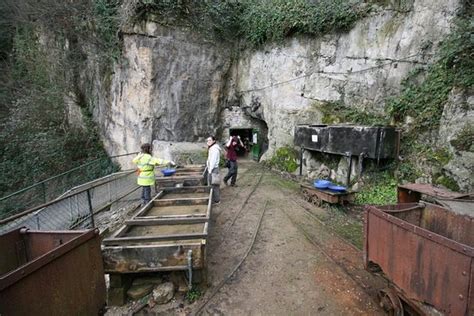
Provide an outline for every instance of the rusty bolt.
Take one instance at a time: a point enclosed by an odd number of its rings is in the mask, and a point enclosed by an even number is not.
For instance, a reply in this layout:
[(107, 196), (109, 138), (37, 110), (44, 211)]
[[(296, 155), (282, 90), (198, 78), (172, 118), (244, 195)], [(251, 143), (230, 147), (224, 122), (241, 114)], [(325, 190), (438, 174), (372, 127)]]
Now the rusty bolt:
[(465, 272), (464, 270), (462, 273), (463, 276), (466, 276), (467, 274), (466, 270)]
[(429, 237), (433, 237), (432, 236), (431, 232), (430, 234), (428, 234)]
[(465, 299), (464, 298), (464, 297), (461, 293), (459, 296), (460, 301), (461, 300)]

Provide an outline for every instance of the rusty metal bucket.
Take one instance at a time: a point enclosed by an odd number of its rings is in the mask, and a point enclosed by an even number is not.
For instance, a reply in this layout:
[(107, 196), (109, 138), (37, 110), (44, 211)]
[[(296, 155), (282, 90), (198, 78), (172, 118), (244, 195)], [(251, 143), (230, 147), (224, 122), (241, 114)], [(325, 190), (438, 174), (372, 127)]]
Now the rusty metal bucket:
[(32, 231), (23, 227), (0, 236), (0, 252), (2, 256), (0, 263), (0, 315), (96, 315), (102, 312), (106, 301), (106, 291), (98, 230), (78, 231)]

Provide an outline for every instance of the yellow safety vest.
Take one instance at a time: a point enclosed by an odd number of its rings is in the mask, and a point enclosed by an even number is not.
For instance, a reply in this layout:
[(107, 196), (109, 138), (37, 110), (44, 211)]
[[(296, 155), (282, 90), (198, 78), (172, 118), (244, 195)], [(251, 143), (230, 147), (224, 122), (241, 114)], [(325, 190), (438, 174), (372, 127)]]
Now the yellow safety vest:
[(150, 154), (144, 154), (142, 153), (133, 159), (133, 163), (137, 165), (139, 173), (138, 172), (137, 184), (141, 186), (151, 186), (155, 184), (155, 178), (154, 167), (157, 165), (162, 165), (168, 163), (166, 160), (152, 157)]

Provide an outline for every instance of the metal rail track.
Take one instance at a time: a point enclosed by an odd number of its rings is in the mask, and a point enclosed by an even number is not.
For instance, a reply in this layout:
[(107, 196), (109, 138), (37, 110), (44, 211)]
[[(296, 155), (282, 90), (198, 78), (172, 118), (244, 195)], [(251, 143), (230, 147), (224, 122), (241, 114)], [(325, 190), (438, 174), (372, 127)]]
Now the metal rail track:
[[(247, 204), (250, 198), (254, 193), (260, 184), (261, 181), (265, 173), (261, 173), (257, 181), (253, 187), (250, 193), (249, 193), (244, 201), (238, 211), (233, 218), (230, 224), (226, 226), (223, 230), (222, 235), (223, 236), (219, 241), (219, 243), (212, 249), (214, 249), (211, 253), (212, 253), (217, 250), (220, 246), (225, 240), (228, 232), (232, 226), (233, 226)], [(241, 189), (239, 192), (243, 191)], [(230, 203), (233, 201), (231, 199)]]
[[(335, 256), (330, 253), (325, 249), (323, 244), (312, 238), (309, 232), (299, 224), (291, 218), (289, 214), (282, 209), (280, 209), (289, 220), (296, 229), (301, 232), (306, 239), (316, 248), (323, 253), (325, 257), (335, 264), (347, 275), (351, 278), (360, 289), (368, 294), (372, 299), (374, 304), (377, 305), (379, 304), (373, 294), (368, 291), (368, 286), (361, 281), (361, 279), (357, 278), (352, 271), (348, 270), (345, 265), (340, 262)], [(293, 198), (288, 199), (306, 212), (312, 218), (322, 226), (326, 227), (326, 231), (336, 239), (352, 248), (356, 252), (362, 257), (362, 251), (356, 247), (351, 243), (337, 234), (333, 232), (315, 215), (307, 208), (303, 206)], [(382, 278), (378, 277), (379, 280), (383, 280), (387, 288), (389, 282)], [(280, 188), (279, 188), (282, 193), (286, 193)]]
[[(234, 268), (217, 286), (209, 296), (201, 304), (197, 310), (193, 315), (200, 315), (203, 310), (220, 290), (229, 280), (241, 266), (248, 256), (252, 250), (254, 246), (257, 236), (261, 226), (261, 223), (267, 207), (268, 201), (265, 201), (265, 203), (254, 232), (253, 236), (252, 241), (246, 252), (239, 262)], [(261, 179), (261, 177), (257, 184), (257, 186)]]

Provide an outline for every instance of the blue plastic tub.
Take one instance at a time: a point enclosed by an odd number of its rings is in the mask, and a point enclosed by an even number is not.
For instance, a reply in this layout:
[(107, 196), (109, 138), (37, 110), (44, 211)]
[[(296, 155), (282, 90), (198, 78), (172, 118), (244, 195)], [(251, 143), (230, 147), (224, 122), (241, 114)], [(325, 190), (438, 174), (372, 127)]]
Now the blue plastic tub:
[(329, 187), (329, 186), (333, 184), (330, 182), (331, 181), (318, 179), (314, 181), (314, 187), (320, 189), (325, 189)]
[(176, 169), (162, 169), (161, 171), (165, 177), (167, 176), (171, 176), (175, 174), (176, 173)]
[(347, 190), (347, 188), (343, 186), (334, 185), (330, 185), (329, 187), (328, 185), (328, 189), (332, 191), (339, 192), (343, 192)]

